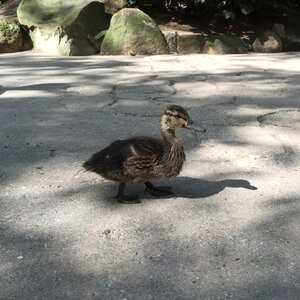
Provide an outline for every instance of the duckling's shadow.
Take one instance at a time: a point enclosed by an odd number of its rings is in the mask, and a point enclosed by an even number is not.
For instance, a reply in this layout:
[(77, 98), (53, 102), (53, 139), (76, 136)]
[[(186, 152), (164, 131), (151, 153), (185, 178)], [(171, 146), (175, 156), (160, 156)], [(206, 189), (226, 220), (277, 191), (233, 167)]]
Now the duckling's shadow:
[[(226, 188), (242, 188), (250, 190), (257, 190), (257, 187), (251, 185), (249, 181), (241, 179), (229, 179), (218, 181), (210, 181), (196, 178), (186, 177), (178, 177), (170, 182), (154, 182), (155, 186), (163, 186), (170, 185), (174, 194), (163, 197), (155, 199), (181, 197), (193, 199), (198, 198), (206, 198), (218, 194)], [(89, 198), (101, 203), (105, 206), (117, 205), (117, 202), (115, 198), (118, 188), (118, 184), (113, 182), (108, 182), (104, 183), (90, 184), (58, 193), (66, 197), (72, 197), (76, 194), (80, 194), (89, 195)], [(133, 184), (135, 185), (128, 184), (126, 187), (126, 194), (131, 195), (139, 195), (141, 200), (152, 199), (156, 198), (145, 192), (145, 187), (141, 184)]]
[(172, 183), (173, 192), (175, 197), (194, 198), (204, 198), (212, 196), (218, 194), (226, 188), (242, 188), (250, 190), (257, 190), (257, 187), (251, 185), (249, 181), (241, 179), (227, 179), (219, 181), (210, 181), (196, 178), (186, 177), (177, 177)]
[[(165, 198), (163, 199), (178, 197), (194, 199), (197, 198), (204, 198), (212, 196), (218, 194), (226, 188), (242, 188), (250, 190), (257, 190), (257, 187), (251, 185), (249, 181), (241, 179), (229, 179), (218, 181), (210, 181), (196, 178), (186, 177), (178, 177), (170, 182), (152, 182), (156, 186), (166, 186), (168, 185), (172, 187), (173, 195), (167, 195), (162, 197), (156, 198), (158, 199)], [(127, 184), (125, 194), (134, 195), (140, 195), (141, 200), (146, 199), (156, 199), (145, 191), (143, 184), (133, 184), (135, 185)], [(98, 185), (97, 190), (101, 189), (102, 199), (105, 201), (110, 201), (115, 195), (118, 188), (118, 184), (112, 183), (105, 187), (105, 192)]]

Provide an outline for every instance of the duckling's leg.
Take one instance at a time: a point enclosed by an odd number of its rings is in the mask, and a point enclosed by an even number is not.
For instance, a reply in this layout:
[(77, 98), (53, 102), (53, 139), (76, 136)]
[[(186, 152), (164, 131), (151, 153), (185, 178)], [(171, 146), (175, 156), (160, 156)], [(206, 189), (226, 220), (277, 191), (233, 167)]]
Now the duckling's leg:
[(124, 195), (124, 191), (126, 184), (125, 182), (120, 182), (119, 188), (118, 189), (118, 193), (116, 197), (118, 200), (118, 202), (126, 204), (134, 204), (141, 203), (141, 202), (138, 197), (139, 196), (134, 196)]
[(173, 193), (170, 186), (156, 187), (150, 182), (145, 182), (146, 187), (146, 191), (150, 193), (152, 195), (156, 197), (161, 197), (169, 195), (173, 195)]

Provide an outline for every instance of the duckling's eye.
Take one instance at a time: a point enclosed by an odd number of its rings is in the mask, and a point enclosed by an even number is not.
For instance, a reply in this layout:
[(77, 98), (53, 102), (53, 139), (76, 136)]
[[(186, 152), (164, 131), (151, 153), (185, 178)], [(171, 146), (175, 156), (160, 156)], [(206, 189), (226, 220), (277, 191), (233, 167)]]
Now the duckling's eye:
[(178, 118), (179, 117), (178, 113), (174, 112), (167, 111), (165, 114), (168, 116)]

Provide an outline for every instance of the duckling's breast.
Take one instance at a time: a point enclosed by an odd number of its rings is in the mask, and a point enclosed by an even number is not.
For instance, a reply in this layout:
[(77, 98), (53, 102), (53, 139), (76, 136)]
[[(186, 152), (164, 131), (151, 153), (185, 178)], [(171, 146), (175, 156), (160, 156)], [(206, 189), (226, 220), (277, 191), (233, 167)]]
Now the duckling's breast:
[(173, 142), (166, 146), (164, 153), (162, 157), (162, 161), (159, 167), (160, 167), (161, 171), (162, 177), (167, 178), (172, 178), (177, 176), (181, 171), (185, 160), (185, 156), (184, 147), (182, 143), (178, 140), (176, 138)]

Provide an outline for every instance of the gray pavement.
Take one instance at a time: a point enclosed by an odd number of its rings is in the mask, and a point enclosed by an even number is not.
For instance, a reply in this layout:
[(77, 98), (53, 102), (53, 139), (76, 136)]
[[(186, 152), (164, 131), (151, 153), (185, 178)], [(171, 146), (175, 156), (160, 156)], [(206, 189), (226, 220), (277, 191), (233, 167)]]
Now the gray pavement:
[[(300, 53), (209, 56), (203, 55), (139, 57), (103, 57), (99, 56), (62, 58), (41, 56), (30, 53), (0, 55), (0, 299), (246, 299), (300, 299), (300, 289), (300, 124)], [(159, 135), (159, 115), (163, 107), (170, 103), (179, 104), (187, 108), (195, 123), (207, 127), (207, 133), (195, 134), (181, 130), (178, 135), (185, 143), (187, 155), (185, 167), (179, 177), (170, 182), (176, 196), (155, 200), (145, 193), (141, 185), (129, 186), (128, 193), (140, 192), (142, 201), (141, 205), (122, 205), (113, 200), (118, 186), (91, 173), (78, 172), (84, 160), (114, 140), (140, 134)]]

